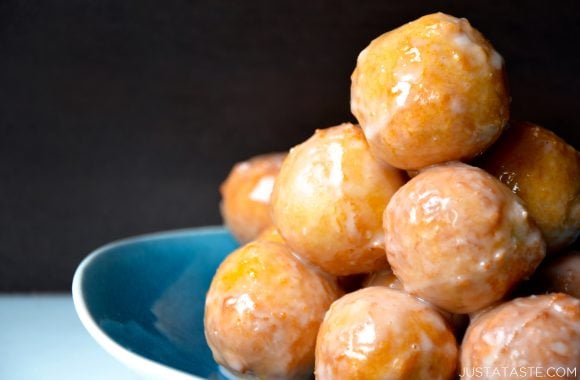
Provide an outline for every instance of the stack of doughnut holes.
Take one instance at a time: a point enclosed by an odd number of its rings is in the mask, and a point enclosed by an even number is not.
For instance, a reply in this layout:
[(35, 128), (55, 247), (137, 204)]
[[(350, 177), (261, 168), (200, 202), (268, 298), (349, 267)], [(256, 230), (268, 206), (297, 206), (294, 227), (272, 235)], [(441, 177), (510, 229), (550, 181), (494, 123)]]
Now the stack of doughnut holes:
[(558, 378), (577, 379), (580, 362), (580, 252), (569, 249), (580, 233), (580, 155), (572, 146), (543, 126), (510, 119), (510, 103), (504, 59), (467, 20), (440, 13), (427, 15), (377, 37), (359, 54), (351, 80), (351, 109), (359, 124), (346, 123), (314, 131), (314, 135), (285, 153), (265, 154), (236, 164), (221, 187), (221, 209), (225, 224), (242, 245), (225, 259), (215, 274), (205, 302), (205, 335), (217, 363), (235, 377), (270, 379), (366, 379), (538, 378), (551, 368)]

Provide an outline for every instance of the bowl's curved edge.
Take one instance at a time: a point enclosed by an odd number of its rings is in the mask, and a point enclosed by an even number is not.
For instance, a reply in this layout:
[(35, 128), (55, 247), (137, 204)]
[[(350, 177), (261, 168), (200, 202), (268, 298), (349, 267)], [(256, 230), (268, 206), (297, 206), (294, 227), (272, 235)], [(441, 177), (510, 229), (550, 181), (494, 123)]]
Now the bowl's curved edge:
[(109, 243), (96, 249), (83, 259), (75, 271), (72, 283), (72, 291), (73, 303), (77, 314), (82, 324), (96, 342), (112, 356), (133, 370), (144, 375), (158, 379), (193, 380), (203, 380), (205, 379), (169, 367), (162, 364), (139, 355), (124, 348), (104, 333), (92, 317), (85, 302), (82, 285), (84, 270), (99, 256), (113, 248), (141, 240), (146, 239), (166, 238), (170, 236), (189, 234), (193, 232), (210, 233), (220, 233), (226, 230), (223, 226), (210, 226), (204, 227), (174, 230), (141, 235), (122, 239)]

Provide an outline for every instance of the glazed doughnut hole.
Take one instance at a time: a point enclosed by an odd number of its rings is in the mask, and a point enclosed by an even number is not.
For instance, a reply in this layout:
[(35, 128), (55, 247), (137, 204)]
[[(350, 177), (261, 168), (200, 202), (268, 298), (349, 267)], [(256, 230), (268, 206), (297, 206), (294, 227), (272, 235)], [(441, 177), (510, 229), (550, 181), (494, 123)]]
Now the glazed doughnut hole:
[(250, 243), (231, 253), (220, 266), (212, 281), (206, 300), (204, 325), (206, 338), (216, 361), (234, 374), (255, 376), (261, 378), (299, 379), (307, 377), (313, 372), (315, 341), (320, 324), (331, 303), (341, 295), (335, 279), (303, 263), (283, 244), (263, 240)]
[(506, 133), (490, 151), (486, 153), (481, 166), (488, 172), (497, 177), (525, 202), (526, 208), (542, 232), (549, 252), (555, 252), (572, 243), (580, 232), (580, 156), (575, 149), (549, 130), (528, 122), (514, 122)]
[(346, 295), (334, 302), (325, 317), (319, 331), (316, 346), (316, 365), (315, 374), (317, 379), (452, 379), (455, 372), (458, 350), (455, 338), (449, 326), (433, 307), (405, 293), (383, 287), (368, 287)]
[[(570, 379), (577, 379), (577, 370), (580, 365), (580, 300), (571, 296), (559, 293), (518, 298), (478, 315), (468, 328), (462, 343), (460, 358), (461, 364), (460, 375), (464, 378), (536, 378), (534, 374), (529, 372), (525, 375), (522, 371), (530, 371), (530, 367), (546, 371), (549, 367), (560, 371), (557, 378)], [(499, 375), (483, 377), (479, 371), (486, 369), (490, 370), (497, 369), (503, 372)], [(544, 378), (548, 374), (542, 373)], [(508, 371), (506, 376), (503, 371)]]
[(358, 56), (357, 64), (351, 78), (351, 109), (364, 131), (374, 155), (382, 161), (403, 169), (417, 169), (446, 161), (470, 159), (482, 152), (492, 144), (500, 134), (509, 118), (509, 96), (506, 85), (503, 60), (486, 39), (465, 20), (439, 13), (422, 17), (376, 38)]
[(220, 188), (222, 199), (220, 210), (225, 224), (237, 240), (242, 243), (246, 243), (254, 239), (266, 228), (272, 225), (270, 213), (270, 198), (275, 179), (280, 169), (282, 162), (286, 155), (285, 153), (274, 153), (256, 156), (246, 161), (237, 163), (232, 169)]
[(504, 185), (492, 176), (480, 169), (459, 163), (452, 163), (425, 169), (398, 190), (389, 203), (384, 214), (384, 222), (388, 260), (395, 274), (401, 281), (405, 290), (426, 300), (443, 309), (453, 313), (469, 313), (485, 307), (502, 298), (520, 281), (533, 273), (545, 254), (545, 246), (540, 232), (530, 219), (519, 199)]
[[(503, 132), (509, 117), (509, 100), (503, 60), (486, 39), (465, 20), (439, 13), (421, 18), (376, 38), (359, 56), (352, 76), (351, 110), (362, 127), (348, 123), (316, 131), (312, 137), (283, 154), (259, 156), (235, 166), (221, 188), (223, 221), (241, 243), (256, 239), (232, 253), (220, 266), (207, 293), (204, 324), (207, 341), (217, 362), (236, 376), (275, 379), (310, 378), (313, 370), (317, 379), (453, 379), (458, 373), (466, 379), (475, 367), (568, 366), (576, 369), (580, 360), (579, 300), (560, 293), (509, 300), (518, 285), (536, 293), (563, 292), (578, 296), (579, 253), (549, 257), (535, 274), (548, 249), (555, 253), (571, 243), (580, 234), (580, 164), (578, 151), (547, 130), (529, 123), (514, 123), (491, 149), (485, 152)], [(458, 162), (474, 159), (483, 169)], [(463, 339), (460, 361), (456, 339)]]
[(281, 168), (274, 186), (272, 197), (272, 212), (274, 223), (281, 235), (292, 250), (329, 273), (342, 276), (379, 270), (387, 267), (382, 228), (382, 213), (392, 195), (404, 182), (404, 173), (387, 165), (382, 165), (373, 159), (363, 134), (359, 127), (351, 124), (344, 124), (317, 131), (311, 138), (291, 150)]

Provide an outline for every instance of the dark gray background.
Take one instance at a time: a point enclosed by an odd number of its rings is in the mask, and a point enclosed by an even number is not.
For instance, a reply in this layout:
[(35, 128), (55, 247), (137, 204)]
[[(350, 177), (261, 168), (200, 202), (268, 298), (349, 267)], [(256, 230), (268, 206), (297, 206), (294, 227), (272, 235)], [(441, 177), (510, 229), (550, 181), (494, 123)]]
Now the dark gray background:
[(74, 268), (89, 251), (114, 239), (153, 231), (220, 223), (217, 188), (234, 162), (259, 153), (285, 149), (307, 138), (313, 130), (353, 119), (349, 110), (349, 79), (358, 53), (373, 37), (436, 9), (467, 18), (490, 39), (507, 62), (513, 99), (513, 115), (551, 128), (577, 148), (580, 144), (578, 111), (580, 107), (579, 7), (575, 1), (312, 1), (63, 0), (0, 1), (0, 291), (49, 291), (69, 289)]

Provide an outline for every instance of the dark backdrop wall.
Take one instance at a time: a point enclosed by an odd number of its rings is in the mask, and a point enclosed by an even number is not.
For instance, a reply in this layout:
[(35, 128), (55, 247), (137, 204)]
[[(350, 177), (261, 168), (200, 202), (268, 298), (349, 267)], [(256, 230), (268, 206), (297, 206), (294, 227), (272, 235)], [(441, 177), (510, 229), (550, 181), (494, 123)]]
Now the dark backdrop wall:
[(580, 104), (579, 7), (576, 1), (368, 1), (70, 0), (5, 0), (0, 3), (0, 291), (68, 291), (75, 266), (89, 251), (113, 239), (154, 231), (220, 223), (217, 188), (234, 162), (259, 153), (286, 149), (308, 137), (313, 130), (353, 119), (349, 110), (349, 80), (358, 52), (375, 36), (427, 13), (439, 10), (467, 18), (490, 39), (507, 62), (513, 99), (513, 116), (550, 127), (576, 147), (580, 146), (578, 109)]

